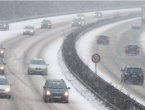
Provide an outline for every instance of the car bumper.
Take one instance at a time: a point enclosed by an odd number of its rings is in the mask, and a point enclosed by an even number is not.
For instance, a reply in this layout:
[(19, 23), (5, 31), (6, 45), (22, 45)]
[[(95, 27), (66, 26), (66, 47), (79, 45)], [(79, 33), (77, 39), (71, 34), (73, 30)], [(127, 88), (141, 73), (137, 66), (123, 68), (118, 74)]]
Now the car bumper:
[(9, 96), (10, 94), (10, 92), (2, 91), (0, 91), (0, 96)]
[(51, 27), (51, 25), (41, 25), (42, 28), (46, 28)]
[(47, 72), (47, 70), (29, 70), (29, 74), (43, 74)]
[(33, 32), (23, 32), (23, 34), (30, 34), (31, 35), (35, 33)]
[(63, 96), (65, 95), (61, 96), (58, 97), (57, 95), (57, 97), (55, 96), (49, 95), (51, 96), (48, 96), (44, 97), (48, 100), (65, 100), (63, 101), (68, 100), (68, 96)]

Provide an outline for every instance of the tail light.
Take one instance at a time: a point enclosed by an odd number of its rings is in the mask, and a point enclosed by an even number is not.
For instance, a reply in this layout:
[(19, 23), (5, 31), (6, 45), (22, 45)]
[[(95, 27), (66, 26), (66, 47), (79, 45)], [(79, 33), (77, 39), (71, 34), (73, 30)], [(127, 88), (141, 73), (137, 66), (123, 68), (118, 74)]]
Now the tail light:
[(140, 76), (144, 76), (144, 74), (142, 73), (140, 74), (138, 75)]
[(126, 50), (129, 50), (129, 48), (126, 48)]
[(132, 23), (131, 25), (133, 25)]
[(125, 75), (129, 75), (129, 73), (125, 73)]
[(105, 40), (108, 41), (108, 39)]
[(99, 40), (101, 39), (96, 39)]
[(140, 23), (139, 25), (141, 25)]
[(139, 48), (137, 48), (137, 51), (139, 51)]

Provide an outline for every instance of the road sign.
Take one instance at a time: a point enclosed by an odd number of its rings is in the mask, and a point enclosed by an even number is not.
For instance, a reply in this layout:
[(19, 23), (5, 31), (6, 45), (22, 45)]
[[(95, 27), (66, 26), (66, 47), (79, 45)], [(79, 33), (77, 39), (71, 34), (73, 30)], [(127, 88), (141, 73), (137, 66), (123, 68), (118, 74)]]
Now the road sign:
[(96, 54), (95, 53), (92, 57), (92, 61), (95, 63), (98, 63), (100, 60), (100, 55)]

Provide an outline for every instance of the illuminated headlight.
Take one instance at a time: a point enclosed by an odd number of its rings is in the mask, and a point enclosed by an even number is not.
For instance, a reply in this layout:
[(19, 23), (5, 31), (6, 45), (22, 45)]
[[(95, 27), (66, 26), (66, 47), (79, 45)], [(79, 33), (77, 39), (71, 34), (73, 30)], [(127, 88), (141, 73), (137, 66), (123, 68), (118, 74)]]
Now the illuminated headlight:
[(81, 24), (81, 22), (78, 23)]
[(0, 51), (0, 53), (4, 53), (4, 51)]
[(73, 23), (73, 22), (72, 21), (72, 23)]
[(50, 25), (52, 24), (47, 24)]
[(81, 18), (84, 19), (84, 17)]
[(26, 32), (26, 30), (23, 30), (23, 32)]
[(70, 93), (66, 92), (65, 91), (64, 96), (68, 96), (69, 94)]
[(4, 68), (2, 65), (0, 68), (1, 69), (3, 70)]
[(6, 25), (3, 26), (6, 27)]
[(6, 88), (5, 90), (6, 92), (10, 92), (10, 88)]
[(93, 15), (96, 16), (96, 14)]
[(32, 29), (31, 32), (34, 32)]
[(97, 16), (102, 16), (100, 14)]
[(46, 95), (51, 95), (51, 93), (52, 92), (48, 91), (47, 90)]

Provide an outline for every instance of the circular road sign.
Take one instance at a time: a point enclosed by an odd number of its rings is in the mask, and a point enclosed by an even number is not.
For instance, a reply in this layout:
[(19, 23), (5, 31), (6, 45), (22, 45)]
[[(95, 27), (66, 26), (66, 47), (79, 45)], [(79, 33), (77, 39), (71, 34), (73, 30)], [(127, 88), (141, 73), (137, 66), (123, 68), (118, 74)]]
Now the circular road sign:
[(98, 63), (100, 60), (100, 55), (96, 54), (95, 53), (92, 57), (92, 61), (95, 63)]

